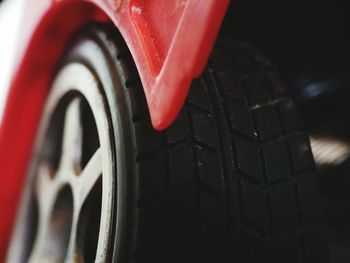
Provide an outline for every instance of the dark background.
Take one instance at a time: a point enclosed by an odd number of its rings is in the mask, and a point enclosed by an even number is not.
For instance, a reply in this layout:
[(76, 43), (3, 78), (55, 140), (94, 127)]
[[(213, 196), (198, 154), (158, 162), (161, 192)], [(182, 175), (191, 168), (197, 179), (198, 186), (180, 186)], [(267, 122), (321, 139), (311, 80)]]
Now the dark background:
[(350, 22), (349, 9), (346, 1), (334, 0), (290, 0), (286, 1), (274, 0), (237, 0), (231, 2), (229, 12), (225, 20), (222, 34), (233, 36), (251, 43), (260, 49), (265, 53), (286, 73), (291, 77), (319, 79), (325, 78), (339, 74), (349, 69), (350, 52), (349, 51), (350, 43), (349, 32)]

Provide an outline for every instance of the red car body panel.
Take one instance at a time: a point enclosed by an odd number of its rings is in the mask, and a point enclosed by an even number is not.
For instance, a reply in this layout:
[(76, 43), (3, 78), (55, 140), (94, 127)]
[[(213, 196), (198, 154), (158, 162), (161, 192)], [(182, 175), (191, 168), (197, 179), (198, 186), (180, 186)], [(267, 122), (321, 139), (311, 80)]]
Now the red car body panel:
[(169, 126), (181, 108), (189, 89), (192, 79), (200, 75), (204, 68), (230, 0), (63, 0), (28, 0), (26, 4), (18, 50), (18, 66), (12, 81), (4, 117), (0, 129), (0, 206), (1, 210), (0, 229), (0, 262), (3, 261), (12, 229), (18, 202), (26, 171), (38, 122), (55, 67), (63, 54), (67, 43), (77, 29), (90, 22), (112, 22), (122, 35), (130, 50), (137, 66), (143, 85), (154, 129), (162, 130)]

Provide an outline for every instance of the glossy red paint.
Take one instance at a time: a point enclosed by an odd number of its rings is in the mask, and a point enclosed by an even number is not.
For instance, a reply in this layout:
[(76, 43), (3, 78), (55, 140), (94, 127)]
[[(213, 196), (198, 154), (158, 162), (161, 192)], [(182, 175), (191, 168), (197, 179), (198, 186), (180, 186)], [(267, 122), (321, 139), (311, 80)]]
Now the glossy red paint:
[(2, 262), (11, 232), (23, 181), (31, 151), (33, 140), (42, 108), (55, 67), (63, 53), (67, 43), (77, 29), (90, 22), (106, 22), (113, 23), (123, 36), (133, 56), (143, 84), (154, 128), (161, 130), (171, 124), (182, 106), (193, 78), (199, 76), (205, 65), (230, 0), (72, 0), (28, 0), (25, 14), (21, 28), (22, 32), (18, 50), (18, 67), (13, 79), (4, 118), (0, 130), (0, 207), (1, 211), (0, 230), (0, 262)]

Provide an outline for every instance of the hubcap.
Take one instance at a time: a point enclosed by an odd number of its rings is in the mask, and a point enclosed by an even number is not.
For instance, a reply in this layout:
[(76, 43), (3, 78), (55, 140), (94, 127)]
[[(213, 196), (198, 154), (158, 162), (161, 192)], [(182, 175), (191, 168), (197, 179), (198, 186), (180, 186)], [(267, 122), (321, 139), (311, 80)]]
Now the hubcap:
[(54, 81), (45, 107), (36, 142), (34, 154), (23, 201), (9, 255), (9, 262), (21, 262), (29, 260), (29, 262), (80, 262), (105, 261), (112, 230), (113, 204), (115, 204), (115, 160), (113, 142), (108, 110), (105, 104), (104, 96), (100, 90), (99, 81), (89, 69), (80, 63), (70, 63), (61, 70)]

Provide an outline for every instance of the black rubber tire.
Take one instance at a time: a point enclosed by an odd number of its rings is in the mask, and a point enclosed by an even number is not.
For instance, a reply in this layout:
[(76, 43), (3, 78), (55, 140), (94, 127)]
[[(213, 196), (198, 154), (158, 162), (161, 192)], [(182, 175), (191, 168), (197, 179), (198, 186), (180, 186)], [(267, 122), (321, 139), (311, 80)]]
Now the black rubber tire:
[[(314, 164), (308, 138), (297, 119), (293, 105), (269, 62), (252, 48), (240, 43), (229, 41), (217, 43), (206, 69), (201, 77), (193, 81), (190, 93), (180, 114), (172, 126), (163, 132), (157, 132), (152, 128), (141, 84), (132, 58), (120, 35), (113, 29), (106, 30), (106, 26), (90, 26), (88, 30), (82, 32), (66, 57), (66, 61), (82, 61), (95, 71), (101, 81), (111, 113), (116, 141), (121, 141), (122, 145), (116, 144), (117, 167), (119, 155), (124, 162), (118, 172), (118, 182), (123, 191), (117, 213), (123, 219), (118, 222), (114, 248), (109, 252), (116, 262), (154, 263), (221, 262), (328, 262), (327, 243), (322, 230), (322, 213), (318, 179), (314, 172)], [(94, 56), (79, 48), (77, 42), (92, 38), (103, 52), (104, 60), (108, 62), (109, 69), (99, 69)], [(106, 76), (113, 81), (113, 86), (104, 85)]]

